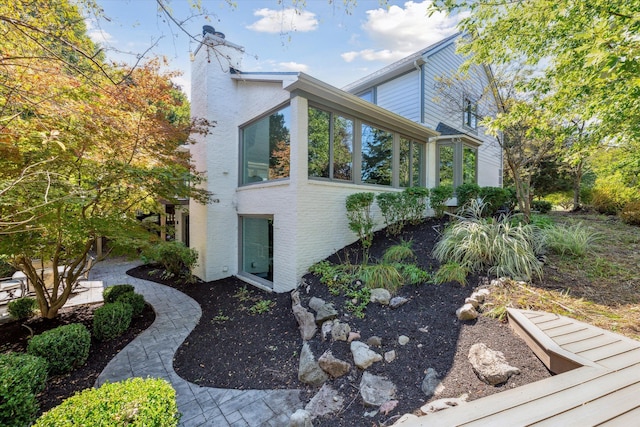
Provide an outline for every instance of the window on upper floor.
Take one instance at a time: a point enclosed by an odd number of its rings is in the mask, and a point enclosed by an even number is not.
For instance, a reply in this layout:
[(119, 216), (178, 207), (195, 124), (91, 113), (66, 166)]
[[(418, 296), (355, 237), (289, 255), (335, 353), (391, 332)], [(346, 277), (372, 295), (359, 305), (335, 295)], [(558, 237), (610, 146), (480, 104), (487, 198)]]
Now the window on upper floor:
[(241, 128), (241, 160), (242, 166), (241, 185), (286, 178), (289, 178), (290, 166), (290, 107), (286, 106)]
[(466, 127), (473, 129), (477, 129), (478, 121), (478, 105), (477, 101), (474, 101), (471, 97), (465, 96), (464, 100), (463, 123)]
[(462, 184), (473, 183), (477, 183), (477, 161), (478, 155), (477, 148), (466, 144), (461, 141), (446, 141), (444, 142), (439, 142), (437, 147), (438, 163), (438, 174), (437, 181), (439, 185), (447, 185), (455, 188)]
[(353, 157), (353, 134), (354, 124), (353, 120), (334, 113), (316, 108), (310, 107), (308, 119), (308, 177), (324, 178), (348, 181), (352, 181)]
[(360, 98), (371, 103), (376, 103), (376, 93), (374, 88), (373, 88), (359, 94), (358, 95)]

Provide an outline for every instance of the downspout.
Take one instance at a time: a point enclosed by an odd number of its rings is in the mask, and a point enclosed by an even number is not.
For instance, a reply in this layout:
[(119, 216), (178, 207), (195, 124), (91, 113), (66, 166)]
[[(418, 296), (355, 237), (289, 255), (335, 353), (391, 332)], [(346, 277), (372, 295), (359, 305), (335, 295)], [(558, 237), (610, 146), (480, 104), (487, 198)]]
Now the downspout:
[[(416, 59), (413, 64), (416, 69), (419, 73), (419, 80), (420, 108), (419, 115), (420, 113), (420, 123), (424, 125), (425, 105), (425, 95), (424, 91), (425, 87), (425, 72), (424, 67), (426, 63), (422, 58), (420, 65)], [(429, 168), (430, 164), (430, 150), (429, 146), (432, 138), (428, 138), (426, 142), (425, 149), (425, 187), (431, 188), (430, 183), (430, 172)]]

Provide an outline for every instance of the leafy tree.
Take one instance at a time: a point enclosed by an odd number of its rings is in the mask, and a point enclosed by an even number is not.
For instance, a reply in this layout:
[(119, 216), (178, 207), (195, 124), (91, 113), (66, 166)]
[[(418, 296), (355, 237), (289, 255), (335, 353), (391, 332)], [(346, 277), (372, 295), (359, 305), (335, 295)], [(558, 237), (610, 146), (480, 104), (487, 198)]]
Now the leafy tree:
[[(161, 60), (153, 59), (133, 67), (106, 63), (88, 37), (79, 8), (65, 0), (55, 0), (44, 7), (36, 2), (22, 0), (0, 4), (0, 115), (0, 253), (8, 255), (11, 263), (25, 273), (36, 293), (40, 310), (44, 317), (53, 318), (68, 299), (75, 281), (82, 275), (95, 238), (105, 236), (115, 245), (133, 249), (149, 242), (151, 238), (135, 218), (135, 210), (158, 210), (160, 198), (170, 201), (189, 196), (206, 203), (210, 194), (195, 187), (203, 178), (190, 169), (187, 152), (177, 150), (188, 138), (190, 132), (206, 132), (209, 125), (206, 121), (189, 122), (184, 114), (186, 101), (171, 83), (172, 73), (160, 73)], [(41, 267), (45, 261), (51, 261), (52, 283), (47, 283)]]

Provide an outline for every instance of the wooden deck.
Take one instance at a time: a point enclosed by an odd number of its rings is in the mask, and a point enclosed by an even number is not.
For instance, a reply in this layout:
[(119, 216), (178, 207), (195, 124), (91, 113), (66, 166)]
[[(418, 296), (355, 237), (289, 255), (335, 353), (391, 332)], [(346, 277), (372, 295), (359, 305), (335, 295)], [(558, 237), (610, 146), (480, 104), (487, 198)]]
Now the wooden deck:
[(527, 343), (546, 366), (557, 375), (537, 382), (482, 398), (454, 408), (399, 423), (401, 427), (502, 426), (629, 426), (640, 425), (640, 342), (566, 317), (548, 313), (508, 309), (509, 324)]

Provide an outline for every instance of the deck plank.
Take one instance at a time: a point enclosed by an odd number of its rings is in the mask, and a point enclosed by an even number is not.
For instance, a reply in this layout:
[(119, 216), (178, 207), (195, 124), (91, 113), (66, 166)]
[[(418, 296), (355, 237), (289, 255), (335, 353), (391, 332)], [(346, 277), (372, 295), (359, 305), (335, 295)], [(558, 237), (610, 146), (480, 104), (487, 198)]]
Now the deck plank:
[(602, 334), (596, 336), (579, 341), (568, 344), (561, 345), (562, 348), (568, 351), (575, 353), (579, 353), (588, 350), (601, 347), (615, 343), (619, 343), (621, 339), (608, 335)]
[[(610, 419), (598, 425), (598, 426), (613, 427), (627, 427), (637, 425), (640, 418), (640, 406), (636, 406), (635, 408), (627, 412), (617, 415)], [(637, 403), (640, 404), (640, 402)]]
[(608, 369), (612, 369), (612, 370), (624, 368), (624, 367), (640, 363), (640, 347), (624, 353), (598, 360), (598, 364)]
[(577, 353), (578, 355), (593, 361), (597, 363), (600, 360), (604, 359), (621, 354), (625, 353), (638, 347), (628, 342), (623, 341), (619, 341), (609, 345), (601, 347), (595, 348)]
[(551, 338), (572, 334), (580, 331), (583, 329), (582, 325), (577, 324), (573, 323), (569, 323), (569, 324), (551, 329), (543, 331), (545, 334)]
[(564, 318), (558, 318), (543, 322), (533, 322), (541, 331), (546, 331), (557, 328), (563, 326), (571, 325), (575, 324), (568, 319)]
[(569, 335), (565, 335), (552, 338), (558, 345), (563, 346), (566, 344), (569, 344), (594, 337), (604, 335), (603, 331), (599, 331), (585, 326), (581, 329)]

